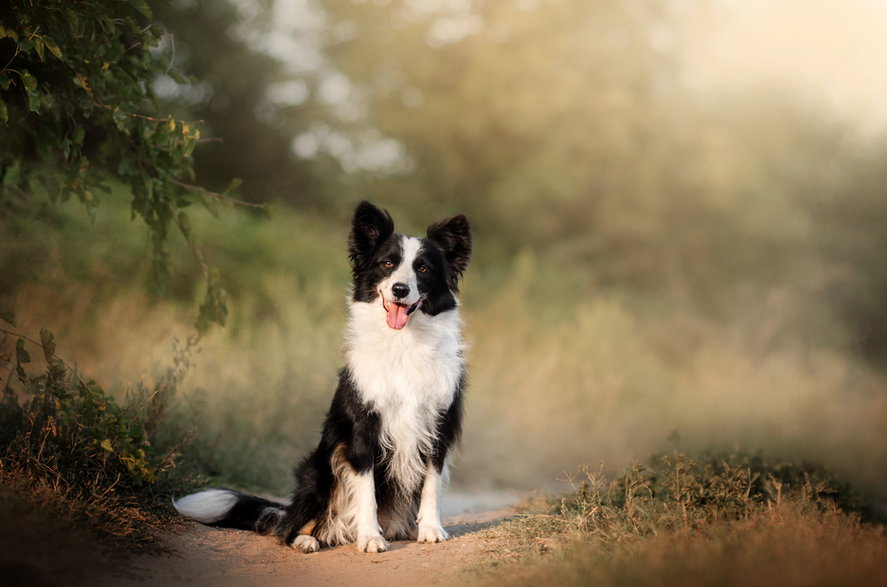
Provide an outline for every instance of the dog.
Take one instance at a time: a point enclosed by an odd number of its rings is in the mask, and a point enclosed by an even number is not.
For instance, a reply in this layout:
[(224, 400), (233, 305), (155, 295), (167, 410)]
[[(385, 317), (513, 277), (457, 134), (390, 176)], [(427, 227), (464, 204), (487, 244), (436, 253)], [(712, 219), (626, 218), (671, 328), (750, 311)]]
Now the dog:
[(278, 536), (284, 543), (308, 554), (323, 547), (354, 543), (359, 552), (376, 553), (386, 551), (393, 540), (414, 539), (421, 543), (436, 543), (449, 539), (441, 523), (439, 502), (447, 482), (450, 453), (461, 433), (466, 375), (457, 287), (472, 253), (470, 224), (464, 215), (449, 217), (429, 226), (425, 237), (410, 237), (395, 233), (393, 220), (387, 212), (364, 200), (355, 209), (347, 242), (353, 279), (346, 330), (345, 360), (317, 448), (296, 467), (296, 487), (289, 505), (227, 489), (208, 489), (172, 502), (178, 513), (207, 525), (244, 529)]

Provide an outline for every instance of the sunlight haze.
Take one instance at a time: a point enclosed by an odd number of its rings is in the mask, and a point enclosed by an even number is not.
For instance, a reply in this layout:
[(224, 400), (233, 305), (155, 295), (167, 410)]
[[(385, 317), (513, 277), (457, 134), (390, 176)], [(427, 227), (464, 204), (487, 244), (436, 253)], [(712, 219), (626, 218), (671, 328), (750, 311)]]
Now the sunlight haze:
[(685, 58), (690, 82), (699, 89), (728, 89), (762, 86), (784, 86), (828, 105), (835, 114), (882, 129), (887, 122), (887, 40), (887, 4), (873, 0), (759, 0), (737, 1), (714, 2), (707, 16), (693, 18)]

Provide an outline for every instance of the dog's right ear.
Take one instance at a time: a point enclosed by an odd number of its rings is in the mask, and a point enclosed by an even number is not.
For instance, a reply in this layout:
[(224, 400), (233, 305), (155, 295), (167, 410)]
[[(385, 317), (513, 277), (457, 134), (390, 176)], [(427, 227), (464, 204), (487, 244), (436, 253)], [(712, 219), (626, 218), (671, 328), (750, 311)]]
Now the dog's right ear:
[(378, 246), (392, 235), (394, 230), (394, 224), (392, 218), (386, 211), (379, 208), (367, 201), (363, 201), (358, 204), (353, 216), (351, 230), (349, 236), (349, 253), (352, 269), (362, 265), (367, 256), (373, 252)]

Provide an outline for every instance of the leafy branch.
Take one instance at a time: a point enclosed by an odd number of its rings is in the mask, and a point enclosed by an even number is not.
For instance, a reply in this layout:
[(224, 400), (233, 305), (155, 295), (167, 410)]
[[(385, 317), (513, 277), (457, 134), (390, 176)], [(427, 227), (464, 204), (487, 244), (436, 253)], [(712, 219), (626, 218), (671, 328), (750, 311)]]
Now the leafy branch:
[(96, 193), (112, 194), (109, 185), (123, 183), (131, 194), (133, 215), (144, 221), (152, 240), (153, 287), (160, 292), (170, 273), (170, 257), (166, 248), (169, 226), (175, 223), (197, 256), (208, 291), (197, 322), (200, 328), (225, 321), (227, 312), (217, 272), (206, 264), (184, 210), (198, 201), (216, 215), (218, 202), (264, 208), (231, 196), (237, 181), (221, 194), (194, 185), (193, 151), (203, 140), (194, 122), (180, 121), (157, 112), (158, 104), (153, 91), (154, 80), (169, 71), (169, 63), (152, 53), (164, 32), (151, 23), (151, 13), (145, 1), (97, 0), (86, 2), (12, 0), (0, 12), (0, 91), (0, 214), (29, 215), (35, 208), (32, 193), (44, 193), (53, 203), (77, 197), (90, 212), (101, 203)]

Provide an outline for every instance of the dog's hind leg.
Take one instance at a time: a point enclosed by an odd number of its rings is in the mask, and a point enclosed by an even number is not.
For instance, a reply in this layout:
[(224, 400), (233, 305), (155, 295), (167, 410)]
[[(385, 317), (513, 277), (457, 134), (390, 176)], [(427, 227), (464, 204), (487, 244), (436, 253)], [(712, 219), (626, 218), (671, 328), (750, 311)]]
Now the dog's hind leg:
[(292, 543), (292, 547), (297, 549), (304, 553), (313, 553), (318, 551), (320, 547), (319, 541), (312, 535), (317, 525), (317, 520), (311, 520), (301, 528), (298, 535)]

